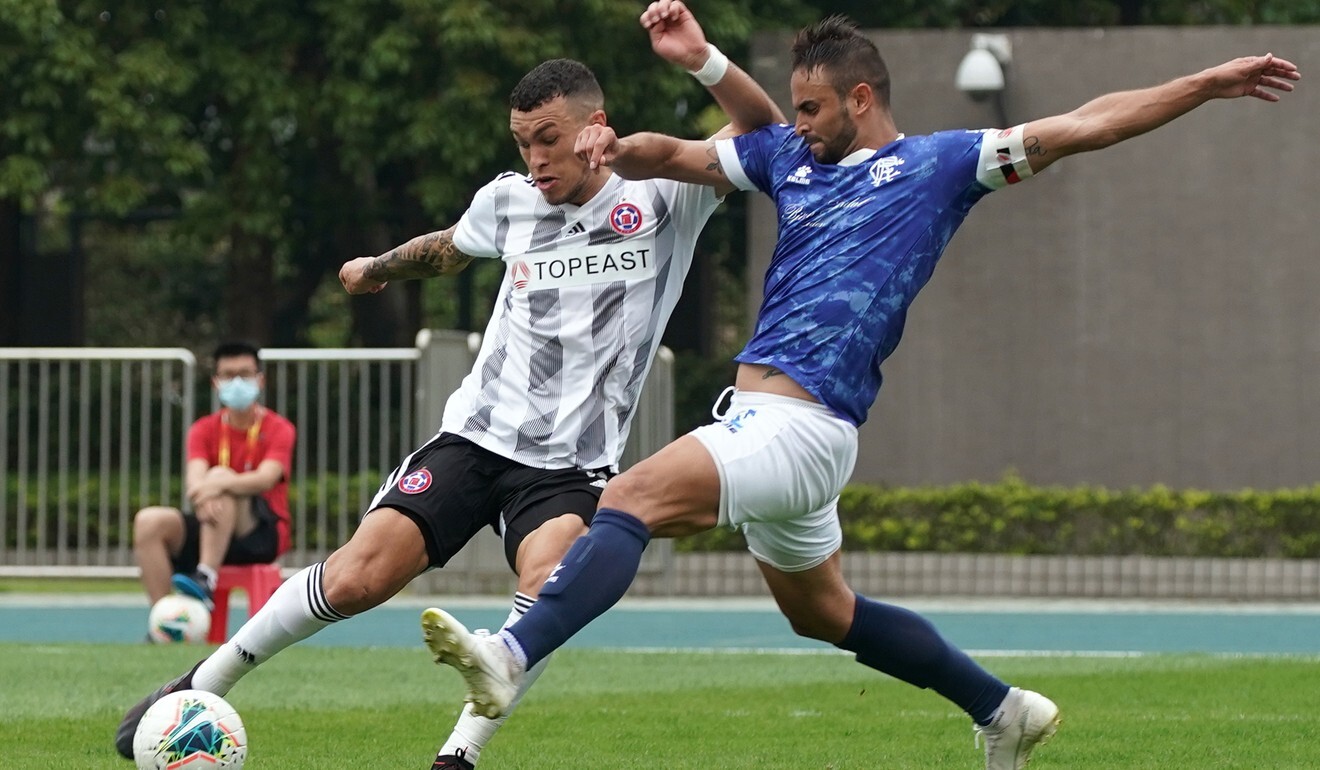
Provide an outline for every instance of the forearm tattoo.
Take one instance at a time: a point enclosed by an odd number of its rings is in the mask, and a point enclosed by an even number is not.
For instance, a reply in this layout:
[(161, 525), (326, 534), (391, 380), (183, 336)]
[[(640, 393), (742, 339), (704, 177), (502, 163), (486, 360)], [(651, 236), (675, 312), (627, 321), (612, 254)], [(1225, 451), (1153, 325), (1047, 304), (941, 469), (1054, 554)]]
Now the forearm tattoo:
[(364, 272), (365, 277), (372, 280), (381, 281), (430, 277), (441, 274), (458, 272), (469, 264), (474, 257), (461, 253), (453, 242), (454, 227), (444, 231), (433, 232), (413, 239), (372, 261)]
[(762, 374), (762, 379), (768, 379), (774, 376), (781, 375), (785, 373), (781, 370), (774, 367), (768, 367)]
[(1040, 141), (1039, 137), (1033, 135), (1024, 138), (1024, 147), (1026, 155), (1036, 155), (1043, 156), (1047, 154), (1047, 151)]

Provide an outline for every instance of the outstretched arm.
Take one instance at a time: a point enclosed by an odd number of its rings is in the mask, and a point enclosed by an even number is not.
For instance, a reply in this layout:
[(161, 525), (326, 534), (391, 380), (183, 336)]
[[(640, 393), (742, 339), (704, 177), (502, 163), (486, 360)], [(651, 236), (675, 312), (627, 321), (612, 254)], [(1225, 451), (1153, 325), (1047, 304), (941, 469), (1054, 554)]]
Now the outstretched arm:
[(382, 290), (389, 280), (423, 278), (460, 272), (475, 258), (461, 252), (454, 244), (454, 235), (457, 225), (447, 229), (419, 236), (378, 257), (361, 257), (345, 262), (339, 273), (341, 282), (350, 294), (374, 293)]
[[(757, 82), (706, 42), (704, 34), (691, 13), (680, 0), (657, 0), (641, 15), (641, 23), (647, 29), (654, 51), (665, 59), (686, 69), (708, 83), (707, 87), (732, 122), (715, 136), (721, 138), (741, 134), (771, 123), (784, 122), (783, 114)], [(593, 169), (605, 164), (625, 178), (636, 179), (661, 177), (711, 186), (720, 197), (736, 188), (724, 174), (712, 141), (687, 141), (660, 134), (640, 133), (620, 140), (609, 126), (590, 125), (576, 138), (575, 151), (587, 159)]]
[(1211, 100), (1248, 96), (1272, 102), (1281, 98), (1274, 91), (1291, 92), (1292, 82), (1300, 79), (1298, 68), (1292, 63), (1268, 54), (1263, 56), (1245, 57), (1150, 88), (1109, 94), (1095, 99), (1066, 114), (1034, 121), (1024, 125), (1023, 136), (1026, 155), (1033, 172), (1038, 172), (1060, 158), (1076, 153), (1101, 149), (1157, 128)]
[(767, 124), (785, 121), (783, 113), (759, 84), (740, 68), (707, 42), (702, 29), (689, 9), (679, 0), (659, 0), (651, 3), (639, 19), (647, 31), (656, 54), (707, 81), (714, 80), (707, 88), (730, 119), (730, 127), (726, 129), (727, 135), (746, 133)]
[(683, 140), (667, 135), (645, 132), (618, 138), (611, 127), (594, 125), (586, 127), (577, 137), (575, 151), (589, 159), (593, 168), (602, 165), (609, 166), (622, 177), (629, 179), (665, 178), (711, 186), (720, 197), (736, 188), (724, 172), (717, 153), (714, 140)]

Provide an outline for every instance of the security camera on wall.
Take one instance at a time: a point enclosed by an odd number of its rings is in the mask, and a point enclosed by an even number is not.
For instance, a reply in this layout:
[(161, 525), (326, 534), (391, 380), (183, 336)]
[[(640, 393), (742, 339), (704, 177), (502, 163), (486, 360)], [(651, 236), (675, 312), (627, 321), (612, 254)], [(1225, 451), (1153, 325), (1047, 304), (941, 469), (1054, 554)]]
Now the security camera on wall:
[(959, 65), (955, 80), (957, 88), (979, 102), (1003, 91), (1005, 84), (1003, 69), (999, 62), (991, 52), (985, 49), (973, 49), (966, 54)]
[(1011, 45), (1007, 36), (978, 34), (973, 36), (971, 48), (959, 63), (955, 78), (955, 86), (974, 100), (981, 101), (1003, 92), (1005, 85), (1004, 65), (1011, 59)]

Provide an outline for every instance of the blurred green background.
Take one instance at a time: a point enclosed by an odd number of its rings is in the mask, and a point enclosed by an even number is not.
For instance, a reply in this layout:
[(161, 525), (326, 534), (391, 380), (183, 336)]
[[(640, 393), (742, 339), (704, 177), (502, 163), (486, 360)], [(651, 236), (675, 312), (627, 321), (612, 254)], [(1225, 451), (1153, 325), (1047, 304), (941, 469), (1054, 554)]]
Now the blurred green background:
[[(80, 0), (0, 0), (0, 309), (0, 345), (181, 346), (204, 354), (218, 338), (239, 337), (270, 346), (407, 346), (419, 328), (483, 329), (501, 273), (499, 264), (477, 264), (456, 278), (406, 283), (374, 296), (348, 298), (335, 278), (340, 264), (456, 222), (473, 192), (501, 170), (523, 170), (508, 131), (507, 94), (523, 73), (545, 58), (576, 57), (594, 68), (605, 89), (610, 120), (622, 134), (645, 129), (692, 137), (710, 134), (724, 122), (702, 87), (652, 54), (637, 19), (645, 3), (610, 0), (476, 2), (469, 0), (236, 0), (210, 4), (164, 1), (149, 4)], [(1320, 0), (1079, 0), (901, 0), (894, 2), (779, 0), (695, 0), (690, 4), (711, 40), (744, 64), (753, 31), (800, 26), (831, 13), (845, 13), (869, 28), (1315, 23), (1320, 20)], [(744, 196), (732, 196), (705, 231), (688, 289), (664, 340), (678, 355), (678, 429), (703, 422), (710, 398), (731, 376), (730, 358), (746, 335)]]

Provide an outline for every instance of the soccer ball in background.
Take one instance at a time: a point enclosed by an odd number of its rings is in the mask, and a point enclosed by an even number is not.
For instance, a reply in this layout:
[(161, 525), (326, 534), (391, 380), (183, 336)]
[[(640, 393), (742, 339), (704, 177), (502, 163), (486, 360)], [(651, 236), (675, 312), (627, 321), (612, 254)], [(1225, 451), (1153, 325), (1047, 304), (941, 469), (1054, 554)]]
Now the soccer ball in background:
[(154, 604), (149, 613), (148, 633), (152, 640), (159, 643), (177, 643), (181, 642), (198, 643), (206, 641), (210, 626), (211, 614), (200, 600), (190, 597), (177, 594), (170, 594), (162, 598)]
[(234, 709), (220, 696), (200, 690), (182, 690), (165, 695), (145, 712), (135, 733), (133, 747), (138, 770), (171, 770), (175, 768), (205, 768), (209, 770), (241, 770), (245, 761), (248, 747), (244, 725)]

